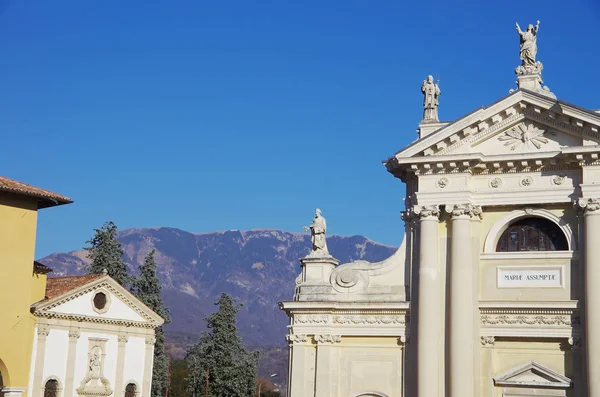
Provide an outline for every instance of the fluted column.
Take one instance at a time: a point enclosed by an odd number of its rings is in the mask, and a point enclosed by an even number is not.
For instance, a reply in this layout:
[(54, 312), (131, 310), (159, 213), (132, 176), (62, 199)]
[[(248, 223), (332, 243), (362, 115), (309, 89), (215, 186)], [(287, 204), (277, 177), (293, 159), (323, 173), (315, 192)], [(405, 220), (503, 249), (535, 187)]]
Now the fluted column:
[(587, 366), (587, 375), (588, 393), (589, 397), (600, 397), (600, 310), (598, 310), (600, 303), (600, 245), (598, 242), (598, 236), (600, 236), (600, 201), (596, 199), (579, 199), (579, 204), (584, 210), (584, 242), (585, 246), (584, 263), (584, 270), (585, 318), (584, 316), (585, 327)]
[(452, 234), (450, 254), (450, 265), (447, 271), (449, 282), (448, 306), (449, 314), (446, 328), (448, 336), (447, 340), (449, 357), (446, 361), (448, 382), (449, 389), (447, 393), (448, 397), (474, 397), (475, 373), (475, 345), (476, 341), (475, 328), (475, 316), (476, 298), (473, 286), (475, 272), (472, 265), (473, 251), (471, 233), (471, 218), (481, 216), (481, 209), (468, 204), (461, 205), (446, 205), (446, 211), (452, 215)]
[(440, 294), (442, 285), (438, 248), (439, 207), (435, 206), (416, 206), (414, 212), (420, 217), (418, 279), (418, 287), (417, 298), (418, 302), (417, 325), (417, 397), (434, 397), (439, 396), (440, 386), (440, 380), (442, 376), (440, 365), (440, 356), (443, 352), (440, 339), (442, 308), (442, 303)]

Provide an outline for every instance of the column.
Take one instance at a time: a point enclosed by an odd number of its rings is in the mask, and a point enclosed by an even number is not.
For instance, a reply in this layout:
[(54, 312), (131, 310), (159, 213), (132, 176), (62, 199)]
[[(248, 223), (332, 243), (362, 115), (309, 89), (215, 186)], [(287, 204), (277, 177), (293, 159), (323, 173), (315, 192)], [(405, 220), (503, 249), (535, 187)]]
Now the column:
[(443, 325), (441, 320), (442, 312), (440, 269), (438, 248), (439, 207), (435, 206), (415, 206), (415, 212), (420, 218), (418, 281), (417, 302), (418, 306), (417, 321), (417, 397), (439, 397), (441, 376), (440, 357), (443, 353), (440, 344), (440, 333)]
[(114, 396), (119, 397), (123, 395), (124, 388), (123, 385), (123, 376), (125, 360), (125, 351), (126, 345), (128, 338), (127, 334), (120, 333), (118, 336), (118, 343), (116, 365), (116, 374), (114, 390)]
[(46, 344), (46, 339), (49, 334), (50, 329), (48, 324), (37, 324), (37, 343), (35, 363), (34, 370), (32, 387), (31, 396), (35, 397), (41, 395), (41, 391), (43, 379), (42, 380), (45, 356)]
[(481, 369), (479, 373), (480, 378), (480, 389), (478, 392), (481, 397), (494, 397), (494, 387), (492, 382), (490, 381), (494, 375), (492, 368), (493, 368), (492, 361), (492, 352), (495, 342), (495, 336), (481, 336), (480, 341), (482, 349), (480, 353), (482, 356), (481, 365)]
[(586, 346), (587, 364), (587, 375), (588, 393), (589, 397), (600, 397), (600, 310), (597, 309), (600, 305), (600, 275), (600, 245), (598, 242), (598, 236), (600, 236), (600, 201), (593, 199), (579, 199), (579, 205), (585, 210), (584, 217), (584, 273), (585, 315), (584, 320), (585, 336), (587, 340)]
[[(144, 364), (144, 377), (142, 387), (142, 392), (141, 397), (149, 397), (151, 392), (153, 367), (154, 351), (154, 346), (156, 339), (154, 335), (148, 335), (146, 338), (146, 344)], [(154, 333), (154, 330), (151, 331)]]
[(74, 389), (74, 378), (76, 355), (76, 350), (77, 342), (80, 336), (80, 332), (79, 328), (73, 328), (69, 330), (69, 341), (67, 355), (67, 362), (66, 375), (63, 392), (63, 397), (72, 397)]
[(472, 256), (471, 219), (474, 215), (473, 207), (469, 204), (462, 205), (446, 205), (446, 211), (452, 214), (452, 233), (450, 253), (450, 265), (447, 271), (447, 276), (449, 281), (448, 308), (448, 323), (446, 327), (448, 337), (447, 342), (449, 356), (446, 361), (446, 369), (447, 381), (449, 389), (447, 395), (451, 397), (474, 397), (475, 371), (474, 365), (475, 357), (475, 336), (474, 331), (476, 298), (473, 286), (474, 271), (472, 264)]
[(341, 335), (321, 334), (317, 334), (314, 338), (317, 343), (316, 372), (315, 393), (315, 397), (329, 397), (338, 395), (338, 387), (337, 387), (339, 375), (338, 369), (337, 348), (333, 345), (341, 341)]

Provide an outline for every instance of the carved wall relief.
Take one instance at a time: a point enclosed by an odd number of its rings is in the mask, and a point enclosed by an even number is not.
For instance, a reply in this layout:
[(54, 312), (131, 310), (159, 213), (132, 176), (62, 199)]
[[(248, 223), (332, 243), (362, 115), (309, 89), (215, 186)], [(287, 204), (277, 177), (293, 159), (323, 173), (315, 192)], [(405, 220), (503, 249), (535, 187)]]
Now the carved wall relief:
[(110, 396), (113, 392), (110, 383), (104, 376), (104, 364), (106, 356), (106, 345), (107, 339), (89, 338), (88, 341), (88, 357), (86, 373), (86, 377), (81, 381), (80, 385), (76, 390), (78, 395), (85, 396)]

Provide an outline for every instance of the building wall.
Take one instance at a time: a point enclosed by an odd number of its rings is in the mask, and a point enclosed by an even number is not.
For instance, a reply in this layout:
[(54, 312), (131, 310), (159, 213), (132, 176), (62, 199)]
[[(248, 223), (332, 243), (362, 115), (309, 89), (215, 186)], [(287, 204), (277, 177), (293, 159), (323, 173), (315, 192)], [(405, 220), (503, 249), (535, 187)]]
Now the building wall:
[(0, 324), (0, 369), (5, 387), (26, 387), (28, 383), (29, 370), (35, 320), (30, 313), (34, 287), (32, 279), (37, 218), (37, 205), (35, 200), (25, 199), (6, 194), (0, 194), (0, 249), (0, 305), (0, 311), (3, 317)]

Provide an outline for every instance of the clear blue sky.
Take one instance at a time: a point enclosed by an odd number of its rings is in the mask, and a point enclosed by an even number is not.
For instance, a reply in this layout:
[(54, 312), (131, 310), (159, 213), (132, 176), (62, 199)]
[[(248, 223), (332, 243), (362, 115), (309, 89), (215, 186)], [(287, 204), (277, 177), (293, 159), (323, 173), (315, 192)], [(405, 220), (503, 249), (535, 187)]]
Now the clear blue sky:
[(332, 234), (360, 234), (389, 245), (401, 243), (404, 185), (385, 171), (381, 161), (416, 138), (415, 130), (422, 114), (421, 82), (429, 73), (441, 78), (440, 118), (450, 121), (506, 95), (515, 82), (514, 69), (519, 63), (516, 20), (523, 26), (541, 19), (538, 59), (545, 63), (544, 81), (559, 98), (588, 108), (600, 108), (599, 66), (600, 6), (597, 0), (545, 1), (429, 1), (337, 0), (268, 1), (0, 0), (0, 126), (3, 136), (0, 174), (73, 197), (75, 204), (40, 211), (36, 257), (79, 248), (105, 220), (114, 220), (120, 228), (170, 226), (196, 232), (231, 229), (278, 228), (296, 232), (311, 221), (315, 207), (321, 207)]

